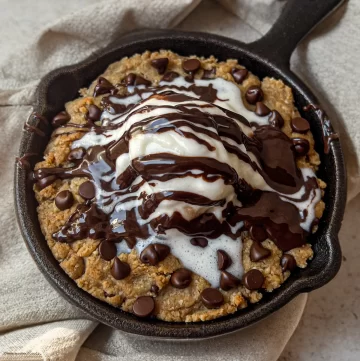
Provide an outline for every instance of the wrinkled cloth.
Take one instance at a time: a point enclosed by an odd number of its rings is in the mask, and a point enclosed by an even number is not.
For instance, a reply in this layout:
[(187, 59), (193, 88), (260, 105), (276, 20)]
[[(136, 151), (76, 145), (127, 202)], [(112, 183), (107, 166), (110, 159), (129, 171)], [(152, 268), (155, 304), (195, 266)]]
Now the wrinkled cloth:
[[(0, 238), (0, 360), (87, 360), (177, 360), (189, 358), (203, 360), (238, 360), (240, 356), (242, 361), (276, 361), (298, 324), (308, 297), (302, 294), (286, 306), (261, 322), (234, 334), (211, 340), (188, 343), (149, 341), (134, 337), (95, 322), (62, 298), (51, 286), (37, 268), (26, 249), (15, 220), (12, 191), (14, 159), (17, 154), (23, 123), (31, 111), (36, 87), (41, 77), (53, 69), (78, 62), (116, 39), (122, 34), (138, 28), (178, 28), (183, 30), (206, 31), (231, 37), (246, 42), (254, 41), (269, 30), (285, 2), (276, 0), (183, 0), (179, 1), (167, 0), (113, 0), (35, 1), (18, 0), (13, 2), (7, 2), (0, 15), (0, 32), (2, 39), (0, 47), (0, 122), (2, 131), (0, 146), (2, 170), (0, 178), (2, 209), (0, 220), (3, 227)], [(349, 198), (353, 198), (360, 190), (358, 159), (360, 152), (359, 120), (356, 111), (358, 93), (354, 79), (359, 79), (360, 72), (357, 64), (360, 34), (359, 2), (353, 1), (339, 9), (299, 45), (292, 58), (292, 68), (315, 92), (330, 115), (336, 113), (341, 124), (333, 124), (341, 136), (347, 160), (349, 175)]]

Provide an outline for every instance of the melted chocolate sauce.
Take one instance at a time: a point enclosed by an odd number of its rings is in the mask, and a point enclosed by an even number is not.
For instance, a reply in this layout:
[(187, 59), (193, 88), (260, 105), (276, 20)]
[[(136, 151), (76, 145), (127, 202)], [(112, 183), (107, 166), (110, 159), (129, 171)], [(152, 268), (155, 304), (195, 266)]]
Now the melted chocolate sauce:
[[(241, 228), (234, 233), (232, 228), (240, 221), (246, 221), (247, 226), (263, 224), (272, 240), (284, 251), (297, 247), (305, 243), (305, 233), (300, 225), (302, 221), (298, 209), (292, 204), (281, 199), (277, 191), (287, 198), (305, 186), (305, 192), (299, 201), (307, 199), (318, 186), (314, 177), (305, 181), (296, 165), (293, 143), (282, 131), (271, 126), (262, 126), (255, 129), (253, 136), (243, 134), (236, 120), (249, 127), (248, 121), (240, 115), (212, 104), (200, 105), (195, 103), (197, 99), (171, 91), (192, 91), (203, 101), (212, 103), (217, 99), (217, 91), (211, 86), (198, 86), (193, 84), (188, 87), (169, 85), (156, 88), (134, 89), (138, 95), (148, 92), (158, 92), (153, 96), (171, 103), (166, 105), (147, 105), (142, 101), (135, 105), (115, 104), (111, 99), (120, 95), (104, 96), (102, 106), (111, 114), (121, 114), (122, 121), (115, 122), (120, 116), (100, 125), (69, 125), (74, 127), (90, 129), (97, 134), (103, 135), (120, 128), (136, 113), (146, 113), (156, 108), (170, 109), (168, 113), (157, 116), (149, 116), (133, 124), (118, 141), (113, 141), (104, 146), (97, 145), (89, 148), (83, 158), (69, 168), (43, 168), (37, 171), (37, 179), (53, 176), (62, 179), (85, 177), (93, 181), (99, 191), (94, 200), (81, 204), (61, 229), (52, 236), (60, 242), (70, 242), (87, 237), (111, 240), (117, 242), (125, 240), (130, 248), (134, 247), (137, 238), (145, 239), (174, 228), (191, 237), (217, 238), (223, 234), (235, 239), (241, 235)], [(248, 164), (265, 179), (266, 183), (277, 192), (263, 192), (252, 188), (230, 165), (209, 157), (188, 157), (165, 153), (150, 154), (132, 159), (124, 172), (116, 176), (116, 159), (129, 151), (129, 141), (139, 133), (158, 133), (175, 132), (204, 146), (211, 152), (215, 150), (214, 146), (204, 140), (200, 135), (205, 135), (222, 143), (226, 150)], [(163, 182), (189, 176), (211, 182), (222, 179), (226, 185), (232, 185), (243, 207), (237, 207), (223, 199), (215, 201), (196, 193), (170, 190), (149, 194), (142, 192), (139, 196), (135, 193), (146, 183), (157, 181)], [(221, 222), (213, 213), (206, 213), (188, 221), (178, 211), (170, 215), (162, 214), (146, 222), (164, 200), (178, 201), (201, 206), (226, 206), (223, 212), (225, 220)], [(215, 115), (206, 111), (210, 107), (220, 108), (226, 115)], [(128, 209), (120, 205), (134, 201), (134, 206)], [(187, 132), (180, 128), (186, 126), (194, 132)], [(250, 159), (248, 152), (252, 153), (257, 160)], [(105, 214), (104, 207), (108, 207)]]

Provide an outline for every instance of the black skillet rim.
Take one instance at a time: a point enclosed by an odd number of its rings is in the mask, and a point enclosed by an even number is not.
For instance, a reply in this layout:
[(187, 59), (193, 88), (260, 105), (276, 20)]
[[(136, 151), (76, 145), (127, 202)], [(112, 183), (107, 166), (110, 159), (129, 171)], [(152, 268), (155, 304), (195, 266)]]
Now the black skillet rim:
[[(264, 297), (264, 301), (228, 316), (203, 323), (172, 323), (155, 320), (144, 320), (124, 312), (96, 299), (78, 287), (63, 271), (53, 257), (43, 236), (39, 235), (39, 224), (34, 221), (35, 204), (31, 205), (31, 195), (27, 194), (26, 172), (19, 167), (15, 166), (15, 202), (18, 221), (23, 236), (30, 252), (41, 271), (50, 282), (59, 291), (72, 303), (91, 317), (105, 324), (132, 334), (155, 337), (162, 339), (198, 339), (212, 337), (232, 332), (250, 325), (269, 315), (283, 306), (300, 293), (307, 292), (322, 286), (328, 282), (336, 275), (341, 263), (341, 252), (337, 236), (344, 211), (346, 196), (346, 174), (340, 142), (336, 140), (331, 143), (329, 154), (325, 156), (319, 147), (318, 150), (324, 163), (323, 174), (332, 178), (332, 180), (327, 179), (331, 192), (324, 215), (316, 235), (315, 248), (319, 245), (324, 259), (313, 271), (314, 260), (305, 270), (295, 272), (279, 289)], [(101, 59), (108, 58), (107, 65), (124, 56), (147, 50), (170, 49), (183, 55), (191, 55), (187, 52), (180, 49), (195, 47), (200, 51), (196, 53), (205, 56), (212, 54), (217, 55), (223, 49), (226, 54), (236, 53), (240, 63), (261, 77), (265, 75), (253, 71), (254, 64), (267, 68), (266, 74), (281, 79), (293, 88), (298, 106), (318, 102), (311, 92), (297, 77), (284, 67), (278, 67), (248, 50), (245, 44), (219, 36), (202, 33), (174, 31), (148, 31), (145, 33), (139, 32), (123, 37), (120, 44), (110, 46), (76, 65), (64, 67), (53, 71), (43, 78), (37, 90), (37, 103), (33, 110), (43, 115), (55, 114), (56, 109), (48, 103), (54, 100), (48, 96), (51, 88), (57, 82), (71, 83), (78, 89), (86, 84), (79, 85), (79, 77), (84, 76), (85, 70), (88, 77), (93, 80), (100, 72), (93, 75), (89, 69)], [(27, 153), (43, 141), (32, 133), (23, 132), (19, 154)], [(310, 121), (313, 134), (317, 144), (322, 144), (320, 136), (320, 123), (315, 112), (306, 116)], [(299, 94), (303, 94), (303, 99), (299, 98)], [(45, 132), (50, 135), (50, 128)], [(225, 58), (234, 57), (226, 55)], [(247, 60), (241, 60), (244, 56)]]

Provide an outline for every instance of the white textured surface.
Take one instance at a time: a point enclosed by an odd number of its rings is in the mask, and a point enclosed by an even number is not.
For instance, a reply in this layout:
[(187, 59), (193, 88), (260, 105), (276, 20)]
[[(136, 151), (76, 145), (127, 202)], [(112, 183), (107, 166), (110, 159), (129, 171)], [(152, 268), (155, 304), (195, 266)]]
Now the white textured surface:
[[(44, 323), (50, 330), (56, 328), (58, 320), (67, 319), (59, 326), (77, 330), (79, 325), (85, 339), (92, 329), (78, 318), (84, 316), (65, 301), (52, 289), (38, 270), (28, 254), (14, 220), (12, 194), (9, 188), (12, 183), (13, 160), (17, 150), (21, 125), (30, 109), (34, 86), (40, 77), (51, 68), (77, 61), (116, 36), (123, 29), (128, 30), (136, 26), (165, 26), (174, 24), (174, 18), (189, 1), (171, 2), (176, 9), (171, 12), (171, 17), (160, 17), (170, 10), (169, 2), (152, 1), (153, 9), (143, 3), (140, 11), (119, 12), (117, 7), (109, 8), (114, 1), (76, 0), (38, 1), (18, 0), (0, 0), (0, 107), (0, 119), (3, 135), (0, 139), (0, 151), (6, 154), (1, 163), (0, 190), (2, 206), (0, 221), (5, 226), (0, 237), (0, 332), (9, 332), (0, 336), (0, 353), (11, 348), (20, 351), (31, 339), (39, 336), (37, 323)], [(338, 125), (346, 151), (350, 173), (351, 197), (359, 191), (357, 156), (360, 152), (358, 106), (360, 69), (358, 65), (360, 30), (360, 1), (353, 0), (331, 17), (299, 46), (292, 59), (292, 65), (295, 72), (316, 90), (321, 100), (329, 100), (327, 107), (331, 115), (335, 109), (343, 126)], [(359, 339), (359, 261), (360, 254), (359, 197), (349, 205), (340, 237), (346, 259), (337, 278), (323, 288), (312, 293), (301, 324), (282, 355), (281, 361), (356, 361), (360, 360)], [(189, 344), (159, 343), (127, 338), (121, 333), (104, 326), (98, 327), (81, 349), (78, 359), (82, 361), (114, 360), (208, 360), (275, 361), (295, 328), (302, 312), (306, 297), (300, 296), (290, 304), (263, 322), (240, 333), (217, 339)], [(207, 31), (245, 41), (255, 40), (270, 27), (284, 1), (258, 0), (218, 0), (238, 14), (238, 18), (212, 1), (205, 0), (179, 25), (182, 29)], [(19, 52), (22, 47), (29, 45), (38, 39), (35, 53)], [(19, 356), (0, 356), (0, 360), (20, 360)], [(140, 0), (121, 0), (122, 5), (130, 6)], [(74, 360), (68, 356), (52, 357), (51, 360)], [(31, 359), (37, 361), (43, 359), (37, 350)], [(81, 342), (74, 331), (75, 350)], [(145, 20), (137, 24), (134, 19), (138, 16), (145, 16)], [(61, 50), (60, 57), (52, 57), (55, 48)], [(45, 49), (47, 56), (42, 62), (38, 57)], [(64, 44), (73, 44), (72, 51), (67, 51)], [(58, 23), (41, 32), (48, 23)], [(185, 18), (191, 7), (179, 16)], [(75, 12), (75, 16), (58, 19)], [(23, 92), (17, 93), (18, 87), (23, 87)], [(70, 20), (76, 18), (76, 27)]]

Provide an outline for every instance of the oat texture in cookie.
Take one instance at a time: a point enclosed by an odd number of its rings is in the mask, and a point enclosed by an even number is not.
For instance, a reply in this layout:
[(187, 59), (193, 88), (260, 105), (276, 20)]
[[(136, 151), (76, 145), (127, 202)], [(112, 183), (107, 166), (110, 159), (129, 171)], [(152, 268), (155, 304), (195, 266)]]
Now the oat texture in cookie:
[(296, 268), (304, 268), (314, 255), (307, 236), (315, 231), (324, 209), (322, 198), (326, 184), (315, 176), (321, 159), (314, 149), (314, 141), (308, 121), (302, 117), (295, 106), (291, 88), (279, 80), (267, 77), (261, 80), (232, 59), (220, 63), (213, 57), (181, 56), (166, 50), (133, 55), (112, 64), (87, 88), (80, 89), (80, 97), (65, 104), (65, 108), (52, 121), (54, 130), (44, 154), (44, 160), (38, 163), (33, 171), (34, 189), (39, 205), (37, 210), (42, 231), (54, 256), (66, 273), (83, 289), (95, 297), (139, 317), (154, 317), (167, 321), (199, 322), (225, 316), (260, 300), (263, 294), (281, 286)]

